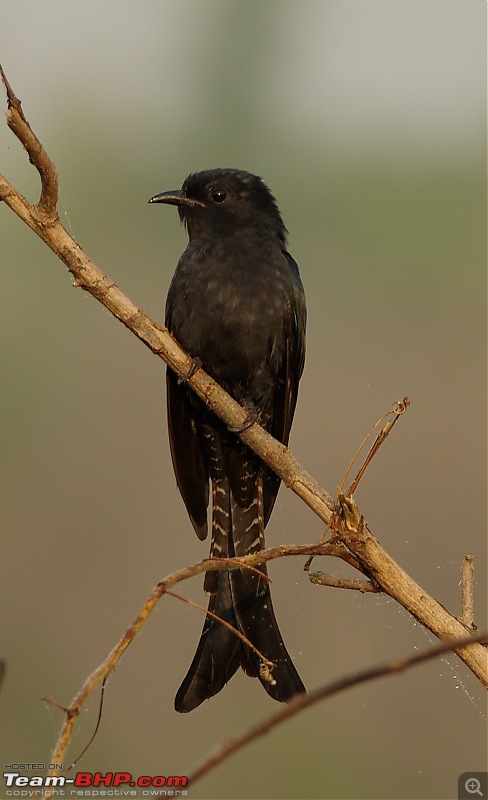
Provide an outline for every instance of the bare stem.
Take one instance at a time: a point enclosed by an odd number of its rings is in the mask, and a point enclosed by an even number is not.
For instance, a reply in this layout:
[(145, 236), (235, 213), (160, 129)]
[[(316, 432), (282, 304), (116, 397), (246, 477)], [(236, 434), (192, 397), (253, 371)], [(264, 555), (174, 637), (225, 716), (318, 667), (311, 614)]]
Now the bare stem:
[[(240, 736), (227, 740), (187, 777), (190, 786), (243, 747), (305, 709), (317, 703), (354, 686), (366, 683), (379, 678), (399, 673), (442, 654), (452, 649), (456, 650), (472, 646), (482, 638), (486, 639), (486, 634), (472, 637), (465, 636), (455, 641), (442, 643), (409, 657), (382, 665), (377, 666), (338, 680), (318, 688), (306, 694), (297, 695), (289, 704), (257, 725), (253, 726)], [(164, 795), (158, 795), (160, 800)]]
[(476, 630), (476, 626), (474, 623), (474, 559), (473, 555), (466, 554), (464, 558), (462, 566), (462, 612), (460, 620), (465, 627), (472, 630)]

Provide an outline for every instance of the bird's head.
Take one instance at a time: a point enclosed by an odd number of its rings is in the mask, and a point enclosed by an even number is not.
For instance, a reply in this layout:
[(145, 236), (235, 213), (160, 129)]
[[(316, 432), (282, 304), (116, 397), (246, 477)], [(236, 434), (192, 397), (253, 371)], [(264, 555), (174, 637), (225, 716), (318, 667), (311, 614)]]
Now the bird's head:
[(191, 174), (184, 182), (181, 190), (167, 191), (150, 198), (149, 203), (165, 203), (176, 205), (181, 219), (187, 228), (190, 239), (211, 236), (234, 236), (244, 231), (274, 232), (281, 242), (285, 243), (287, 233), (274, 197), (261, 178), (245, 171), (230, 168), (208, 170)]

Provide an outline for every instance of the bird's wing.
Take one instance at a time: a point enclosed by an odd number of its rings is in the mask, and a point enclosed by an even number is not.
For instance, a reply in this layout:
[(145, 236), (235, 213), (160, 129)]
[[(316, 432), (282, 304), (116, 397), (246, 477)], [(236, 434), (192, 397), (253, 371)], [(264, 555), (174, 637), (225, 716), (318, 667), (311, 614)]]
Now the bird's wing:
[[(283, 333), (285, 348), (272, 405), (268, 410), (270, 422), (266, 427), (275, 438), (287, 445), (298, 395), (298, 386), (303, 370), (305, 355), (305, 340), (306, 310), (305, 299), (297, 265), (293, 258), (285, 250), (284, 253), (292, 272), (294, 289), (290, 296), (290, 302), (288, 312), (283, 321), (284, 328)], [(274, 472), (267, 470), (265, 474), (264, 487), (264, 516), (266, 525), (270, 516), (280, 484), (280, 480)]]
[(166, 375), (167, 389), (167, 408), (169, 439), (172, 461), (178, 487), (185, 503), (189, 515), (198, 537), (203, 540), (207, 535), (207, 511), (209, 500), (209, 475), (202, 447), (201, 435), (196, 419), (194, 405), (188, 389), (178, 383), (178, 378), (169, 367)]

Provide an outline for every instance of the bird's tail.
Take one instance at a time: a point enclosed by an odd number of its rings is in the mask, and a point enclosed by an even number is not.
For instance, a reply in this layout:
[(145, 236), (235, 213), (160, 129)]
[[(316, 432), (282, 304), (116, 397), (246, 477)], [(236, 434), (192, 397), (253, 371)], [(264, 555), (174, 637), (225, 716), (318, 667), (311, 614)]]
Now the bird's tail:
[(217, 591), (210, 597), (209, 610), (226, 621), (249, 639), (262, 655), (276, 665), (268, 673), (260, 657), (229, 629), (211, 616), (207, 616), (196, 653), (188, 672), (177, 693), (175, 700), (175, 710), (181, 712), (189, 712), (221, 690), (240, 666), (246, 674), (259, 679), (268, 693), (273, 699), (283, 702), (289, 701), (294, 695), (306, 691), (284, 644), (275, 618), (268, 584), (262, 581), (259, 593), (252, 591), (240, 570), (222, 570), (217, 572)]
[[(246, 674), (259, 679), (270, 696), (279, 701), (286, 702), (305, 689), (285, 647), (274, 615), (268, 581), (247, 568), (206, 572), (204, 587), (210, 594), (209, 611), (221, 618), (246, 637), (263, 656), (275, 665), (269, 672), (260, 656), (231, 631), (212, 616), (207, 615), (197, 650), (189, 670), (176, 696), (175, 710), (186, 713), (221, 690), (240, 666)], [(214, 471), (212, 483), (212, 537), (211, 556), (216, 557), (231, 557), (259, 551), (264, 547), (263, 481), (254, 456), (247, 452), (235, 450), (225, 464), (225, 469), (218, 469), (214, 459)], [(266, 564), (258, 568), (266, 574)]]

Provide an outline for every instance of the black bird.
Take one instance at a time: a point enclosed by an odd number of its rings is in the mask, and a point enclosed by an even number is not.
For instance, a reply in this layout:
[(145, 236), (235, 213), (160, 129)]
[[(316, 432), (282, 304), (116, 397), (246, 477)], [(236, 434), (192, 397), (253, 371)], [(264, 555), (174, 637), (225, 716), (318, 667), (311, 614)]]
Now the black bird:
[[(275, 199), (260, 177), (235, 169), (215, 169), (191, 174), (180, 189), (156, 195), (149, 202), (175, 204), (189, 234), (189, 244), (180, 259), (169, 290), (166, 307), (166, 325), (179, 343), (211, 376), (249, 412), (249, 422), (256, 420), (276, 438), (287, 445), (304, 361), (306, 312), (304, 294), (297, 264), (286, 250), (286, 230)], [(211, 484), (211, 557), (233, 557), (255, 552), (264, 548), (264, 531), (278, 493), (280, 479), (168, 369), (167, 374), (167, 401), (170, 448), (177, 483), (197, 535), (202, 541), (207, 535), (207, 512)], [(175, 710), (186, 713), (220, 691), (240, 666), (247, 675), (259, 678), (270, 696), (284, 703), (305, 689), (283, 643), (273, 610), (268, 582), (246, 569), (206, 573), (204, 588), (210, 593), (209, 610), (228, 621), (276, 665), (269, 676), (256, 653), (213, 617), (207, 616), (196, 654), (175, 699)]]

